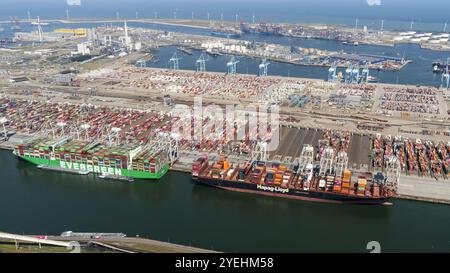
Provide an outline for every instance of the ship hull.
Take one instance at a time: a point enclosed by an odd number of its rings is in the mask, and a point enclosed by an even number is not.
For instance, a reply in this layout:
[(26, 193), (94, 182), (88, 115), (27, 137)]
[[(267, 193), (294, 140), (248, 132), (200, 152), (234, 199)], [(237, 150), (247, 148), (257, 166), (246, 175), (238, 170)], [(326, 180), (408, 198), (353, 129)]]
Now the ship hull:
[(225, 180), (200, 177), (192, 177), (192, 181), (195, 183), (210, 186), (217, 188), (239, 192), (258, 194), (268, 196), (293, 199), (318, 202), (333, 203), (365, 204), (370, 205), (393, 205), (388, 200), (388, 198), (370, 198), (354, 195), (349, 195), (336, 193), (315, 191), (307, 191), (296, 189), (290, 189), (274, 186), (260, 185), (252, 183)]
[(117, 175), (135, 178), (136, 179), (160, 179), (169, 169), (169, 164), (165, 164), (158, 172), (154, 173), (143, 171), (132, 170), (119, 168), (114, 168), (102, 167), (85, 164), (72, 163), (56, 159), (52, 160), (48, 159), (37, 158), (28, 156), (18, 156), (19, 158), (24, 160), (35, 165), (41, 165), (51, 167), (68, 169), (69, 170), (77, 170), (81, 171), (86, 170), (90, 172), (95, 173), (101, 174), (106, 173), (113, 175)]

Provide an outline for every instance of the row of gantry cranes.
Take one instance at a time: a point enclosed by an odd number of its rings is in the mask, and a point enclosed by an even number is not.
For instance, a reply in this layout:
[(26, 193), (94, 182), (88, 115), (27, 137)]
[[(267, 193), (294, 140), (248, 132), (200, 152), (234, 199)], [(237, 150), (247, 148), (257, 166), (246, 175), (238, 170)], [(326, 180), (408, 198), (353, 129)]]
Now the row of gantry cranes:
[[(195, 62), (196, 70), (198, 72), (206, 72), (206, 63), (208, 59), (203, 52)], [(169, 69), (174, 70), (179, 70), (179, 65), (182, 58), (178, 55), (176, 50), (168, 61), (169, 65)], [(228, 74), (236, 74), (237, 68), (237, 64), (240, 62), (239, 59), (232, 55), (231, 58), (226, 64)], [(262, 77), (268, 75), (268, 67), (270, 63), (264, 58), (258, 66), (259, 71), (257, 75)], [(145, 62), (137, 62), (141, 66), (145, 66)]]
[(345, 69), (345, 75), (338, 74), (337, 70), (337, 66), (334, 62), (330, 68), (329, 67), (328, 74), (328, 82), (342, 82), (355, 84), (362, 83), (367, 83), (371, 82), (376, 79), (370, 76), (370, 69), (367, 67), (361, 68), (357, 65), (350, 64), (348, 68)]
[[(292, 169), (299, 173), (307, 173), (313, 170), (314, 166), (318, 167), (318, 176), (324, 176), (331, 175), (337, 178), (343, 178), (344, 174), (344, 171), (348, 169), (349, 158), (347, 152), (343, 151), (337, 152), (333, 147), (326, 147), (320, 157), (319, 162), (315, 161), (316, 153), (312, 145), (307, 144), (303, 146), (300, 156), (291, 162), (283, 162), (283, 164), (291, 165)], [(368, 170), (374, 175), (380, 176), (382, 174), (383, 181), (381, 181), (387, 189), (397, 192), (400, 179), (401, 167), (399, 159), (395, 156), (392, 156), (386, 161), (383, 170)], [(252, 162), (257, 161), (268, 161), (267, 142), (257, 142), (251, 153), (252, 157)]]
[[(367, 66), (362, 68), (361, 69), (358, 65), (350, 64), (348, 68), (345, 69), (345, 76), (337, 72), (337, 66), (334, 62), (333, 65), (329, 68), (328, 73), (328, 82), (342, 82), (354, 84), (374, 82), (376, 78), (370, 76), (370, 70)], [(450, 73), (449, 75), (450, 58), (447, 59), (446, 67), (442, 75), (440, 87), (444, 89), (450, 89)]]
[[(96, 144), (104, 144), (108, 146), (136, 145), (140, 148), (138, 153), (151, 150), (155, 153), (162, 151), (167, 154), (167, 155), (171, 165), (178, 159), (179, 151), (179, 145), (180, 135), (161, 131), (152, 137), (148, 136), (148, 139), (142, 143), (129, 143), (125, 142), (121, 139), (122, 129), (118, 127), (114, 127), (107, 125), (102, 126), (95, 136), (90, 136), (91, 125), (87, 123), (83, 124), (70, 125), (65, 122), (52, 122), (48, 121), (41, 124), (41, 125), (39, 130), (27, 137), (28, 141), (35, 138), (46, 137), (50, 137), (54, 142), (50, 145), (53, 149), (53, 153), (56, 146), (64, 144), (71, 140), (78, 140), (90, 143), (86, 147)], [(7, 129), (6, 125), (9, 120), (5, 117), (0, 117), (0, 125), (2, 129), (0, 131), (0, 140), (8, 141)]]
[[(377, 81), (378, 80), (370, 75), (370, 69), (366, 66), (361, 68), (358, 64), (351, 64), (345, 69), (344, 74), (338, 73), (338, 69), (336, 63), (333, 63), (328, 71), (328, 82), (344, 82), (350, 84), (357, 84), (368, 83)], [(441, 84), (440, 88), (446, 89), (450, 89), (450, 76), (449, 71), (450, 59), (448, 57), (446, 69), (442, 75)], [(208, 59), (203, 52), (195, 62), (196, 70), (198, 72), (206, 72), (206, 63)], [(237, 64), (241, 61), (233, 55), (230, 60), (226, 64), (228, 74), (236, 74), (237, 68)], [(180, 61), (182, 58), (178, 56), (176, 50), (169, 60), (169, 68), (172, 70), (178, 70)], [(268, 67), (270, 63), (264, 58), (258, 66), (258, 76), (268, 76)], [(138, 62), (138, 65), (145, 66), (145, 62)]]

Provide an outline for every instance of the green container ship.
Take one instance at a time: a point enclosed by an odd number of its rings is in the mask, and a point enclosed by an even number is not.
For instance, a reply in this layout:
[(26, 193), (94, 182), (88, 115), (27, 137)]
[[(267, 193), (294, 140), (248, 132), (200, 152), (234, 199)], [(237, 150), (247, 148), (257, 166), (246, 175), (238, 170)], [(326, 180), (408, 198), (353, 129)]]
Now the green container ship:
[(124, 177), (128, 177), (136, 179), (160, 179), (169, 169), (169, 158), (167, 153), (163, 150), (157, 151), (153, 151), (142, 146), (134, 147), (110, 146), (99, 143), (94, 143), (66, 138), (55, 140), (46, 138), (32, 140), (16, 146), (13, 153), (20, 158), (38, 166), (62, 171), (67, 170), (78, 172), (83, 174), (90, 173), (104, 174), (112, 176)]

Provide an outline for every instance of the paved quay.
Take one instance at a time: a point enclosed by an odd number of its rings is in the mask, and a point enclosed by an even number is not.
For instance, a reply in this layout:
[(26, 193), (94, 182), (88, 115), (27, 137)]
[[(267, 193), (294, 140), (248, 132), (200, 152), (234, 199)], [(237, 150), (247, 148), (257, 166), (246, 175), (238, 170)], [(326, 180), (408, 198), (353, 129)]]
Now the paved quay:
[(99, 243), (107, 246), (111, 246), (117, 248), (129, 251), (147, 253), (216, 253), (216, 251), (182, 245), (166, 242), (143, 238), (134, 237), (112, 238), (102, 238), (94, 239), (82, 237), (70, 237), (50, 236), (47, 238), (52, 240), (67, 241), (76, 241), (80, 243), (86, 243), (91, 241)]
[(404, 199), (408, 199), (422, 201), (426, 201), (436, 203), (441, 203), (450, 204), (450, 180), (441, 178), (437, 180), (433, 178), (425, 177), (413, 176), (409, 176), (402, 174), (400, 180), (398, 191), (399, 198)]
[(47, 237), (32, 235), (20, 235), (0, 232), (0, 253), (4, 252), (9, 253), (24, 253), (67, 252), (76, 251), (73, 247), (79, 244), (81, 253), (101, 252), (136, 253), (217, 253), (216, 251), (166, 242), (137, 237), (106, 237), (94, 238), (87, 236), (79, 237), (45, 236)]

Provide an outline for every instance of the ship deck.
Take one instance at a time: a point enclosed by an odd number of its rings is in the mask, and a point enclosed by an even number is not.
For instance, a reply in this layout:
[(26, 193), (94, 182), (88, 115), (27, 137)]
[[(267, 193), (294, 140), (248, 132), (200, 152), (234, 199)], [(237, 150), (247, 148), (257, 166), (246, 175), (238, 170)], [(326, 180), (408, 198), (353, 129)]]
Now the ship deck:
[[(251, 181), (251, 177), (253, 169), (252, 167), (245, 176), (243, 180), (238, 180), (238, 166), (230, 166), (229, 170), (233, 170), (230, 176), (226, 176), (225, 173), (222, 178), (216, 178), (211, 175), (211, 170), (213, 169), (213, 165), (211, 164), (199, 172), (198, 178), (202, 179), (215, 180), (222, 180), (238, 182), (249, 184), (257, 184), (265, 186), (276, 187), (295, 190), (304, 190), (305, 180), (301, 178), (304, 174), (297, 174), (289, 170), (287, 172), (291, 174), (287, 182), (283, 182), (278, 184), (274, 183), (270, 183), (264, 182), (264, 179), (266, 172), (263, 172), (262, 178), (256, 183)], [(357, 191), (357, 187), (354, 183), (350, 183), (350, 187), (348, 193), (339, 192), (329, 188), (321, 189), (319, 186), (319, 180), (327, 177), (314, 174), (313, 178), (309, 185), (309, 189), (305, 191), (314, 192), (329, 193), (331, 194), (345, 196), (351, 196), (369, 199), (375, 199), (386, 198), (388, 197), (377, 195), (379, 194), (369, 196), (362, 194)]]

